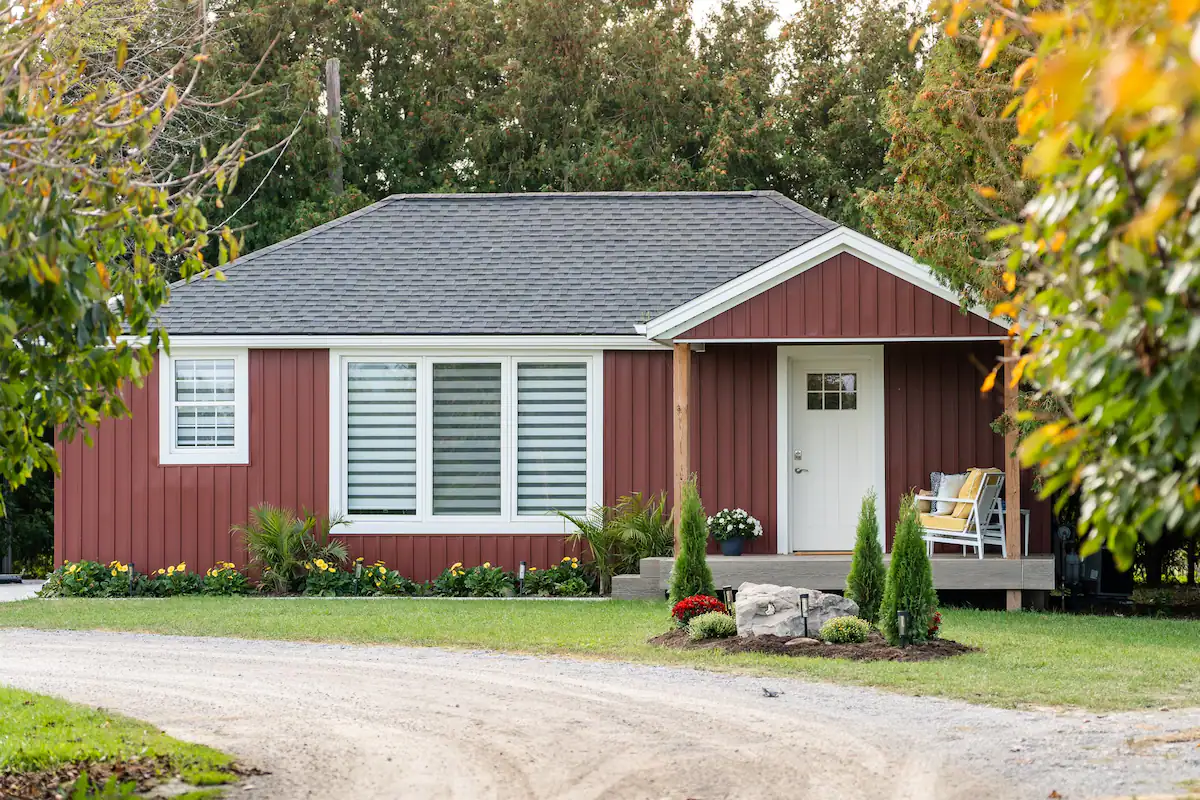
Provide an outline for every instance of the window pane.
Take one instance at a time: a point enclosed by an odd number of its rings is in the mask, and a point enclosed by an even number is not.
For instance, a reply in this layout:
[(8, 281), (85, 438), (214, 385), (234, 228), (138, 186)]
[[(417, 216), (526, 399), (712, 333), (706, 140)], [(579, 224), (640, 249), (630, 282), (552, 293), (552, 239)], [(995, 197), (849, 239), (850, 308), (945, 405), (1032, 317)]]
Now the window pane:
[(856, 374), (852, 373), (841, 374), (842, 391), (851, 392), (856, 391)]
[(560, 363), (556, 364), (518, 363), (517, 368), (517, 509), (519, 514), (546, 514), (554, 511), (583, 512), (586, 508), (587, 446), (587, 368), (585, 363)]
[(234, 420), (235, 414), (233, 405), (178, 405), (176, 409), (175, 428), (176, 448), (208, 448), (221, 447), (230, 448), (234, 446)]
[(175, 361), (175, 400), (181, 402), (232, 402), (234, 398), (234, 359), (180, 359)]
[(845, 410), (855, 410), (857, 406), (856, 401), (857, 396), (855, 392), (846, 392), (841, 394), (841, 407)]
[(840, 408), (839, 399), (840, 395), (836, 392), (829, 392), (824, 395), (825, 399), (824, 408), (828, 410), (832, 409), (836, 410)]
[(455, 364), (433, 364), (433, 513), (438, 514), (461, 515), (499, 515), (501, 510), (501, 365), (497, 363)]
[(810, 410), (822, 410), (822, 394), (819, 392), (807, 392), (807, 408)]
[(819, 373), (807, 373), (807, 389), (810, 391), (820, 391), (823, 387), (823, 375)]
[(826, 392), (827, 391), (838, 391), (842, 389), (842, 375), (838, 373), (824, 374)]
[(347, 511), (360, 514), (416, 514), (416, 423), (417, 383), (416, 364), (410, 363), (350, 362), (347, 371)]

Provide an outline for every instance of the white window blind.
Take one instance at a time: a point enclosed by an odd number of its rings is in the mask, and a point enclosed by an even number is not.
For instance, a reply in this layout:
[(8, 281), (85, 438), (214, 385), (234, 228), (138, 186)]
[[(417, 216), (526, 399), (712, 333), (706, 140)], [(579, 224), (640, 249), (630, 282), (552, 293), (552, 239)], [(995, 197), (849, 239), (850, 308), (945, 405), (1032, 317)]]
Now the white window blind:
[(415, 363), (352, 362), (347, 367), (347, 511), (360, 514), (415, 514), (417, 505), (417, 367)]
[(233, 448), (235, 444), (235, 363), (233, 359), (175, 359), (174, 364), (174, 438), (175, 448)]
[(517, 512), (522, 515), (551, 513), (555, 511), (580, 512), (585, 511), (587, 496), (587, 363), (543, 363), (519, 362), (517, 368)]
[(432, 430), (432, 489), (433, 513), (444, 515), (499, 515), (501, 511), (501, 467), (502, 363), (434, 363), (433, 367)]

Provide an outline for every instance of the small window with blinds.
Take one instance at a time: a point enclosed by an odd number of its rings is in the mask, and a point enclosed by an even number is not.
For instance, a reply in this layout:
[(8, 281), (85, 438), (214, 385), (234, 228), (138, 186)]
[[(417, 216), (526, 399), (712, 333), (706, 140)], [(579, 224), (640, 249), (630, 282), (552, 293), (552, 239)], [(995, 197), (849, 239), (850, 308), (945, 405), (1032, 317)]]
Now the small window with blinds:
[(235, 442), (236, 393), (235, 388), (235, 360), (231, 359), (177, 359), (173, 361), (174, 371), (174, 447), (179, 450), (234, 448)]
[(432, 510), (435, 515), (458, 516), (499, 516), (502, 512), (502, 363), (433, 363), (432, 368)]
[(518, 362), (516, 367), (517, 417), (516, 434), (517, 438), (516, 501), (518, 515), (544, 515), (558, 511), (585, 512), (587, 499), (587, 409), (588, 405), (587, 366), (585, 362), (561, 363)]
[(347, 367), (346, 388), (346, 472), (347, 510), (352, 514), (375, 515), (416, 515), (417, 509), (417, 363), (395, 362), (350, 362)]

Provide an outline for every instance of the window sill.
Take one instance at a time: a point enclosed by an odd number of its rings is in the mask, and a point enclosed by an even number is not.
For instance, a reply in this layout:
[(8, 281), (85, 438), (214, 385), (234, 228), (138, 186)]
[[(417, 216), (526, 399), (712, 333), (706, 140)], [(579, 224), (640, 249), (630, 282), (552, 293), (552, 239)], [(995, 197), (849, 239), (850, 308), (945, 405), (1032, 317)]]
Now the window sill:
[(180, 452), (168, 452), (160, 453), (159, 466), (177, 466), (196, 465), (219, 466), (246, 466), (250, 464), (249, 454), (238, 450), (216, 450), (212, 451)]

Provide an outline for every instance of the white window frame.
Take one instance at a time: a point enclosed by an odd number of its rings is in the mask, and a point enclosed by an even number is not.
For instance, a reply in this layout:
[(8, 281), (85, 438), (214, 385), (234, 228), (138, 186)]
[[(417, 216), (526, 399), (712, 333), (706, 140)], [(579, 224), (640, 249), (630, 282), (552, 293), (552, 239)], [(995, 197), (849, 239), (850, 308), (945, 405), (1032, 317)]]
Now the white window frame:
[[(330, 513), (341, 514), (348, 524), (339, 530), (340, 535), (373, 534), (568, 534), (573, 527), (560, 517), (541, 514), (517, 514), (517, 470), (516, 365), (522, 362), (551, 363), (584, 363), (587, 367), (587, 450), (586, 509), (598, 504), (602, 496), (603, 454), (602, 418), (603, 408), (603, 353), (595, 351), (529, 350), (481, 350), (407, 349), (385, 352), (375, 349), (347, 349), (330, 351)], [(347, 511), (347, 362), (415, 363), (417, 367), (417, 514), (372, 515), (352, 514)], [(449, 515), (432, 513), (433, 430), (432, 417), (433, 367), (435, 363), (502, 363), (501, 395), (501, 513), (497, 515)]]
[[(177, 348), (169, 354), (161, 352), (159, 356), (159, 463), (165, 465), (249, 465), (249, 405), (248, 352), (246, 348)], [(230, 447), (203, 447), (181, 448), (176, 445), (175, 385), (174, 381), (176, 360), (232, 359), (234, 363), (234, 445)]]

